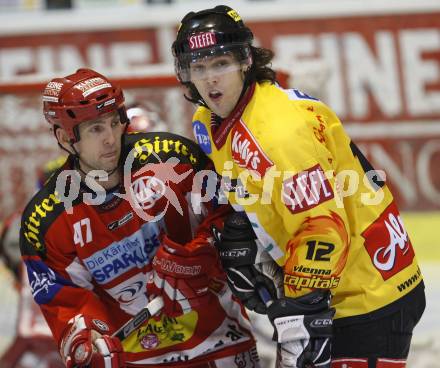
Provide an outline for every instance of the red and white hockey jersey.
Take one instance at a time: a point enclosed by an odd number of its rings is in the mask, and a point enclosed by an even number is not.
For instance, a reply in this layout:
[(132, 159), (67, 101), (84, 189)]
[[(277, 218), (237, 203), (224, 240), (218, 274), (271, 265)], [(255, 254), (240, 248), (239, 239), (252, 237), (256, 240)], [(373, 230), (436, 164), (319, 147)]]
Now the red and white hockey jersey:
[[(185, 244), (195, 237), (210, 238), (210, 224), (221, 223), (225, 211), (221, 207), (214, 210), (204, 206), (204, 213), (199, 213), (197, 205), (191, 206), (189, 199), (197, 173), (206, 168), (210, 161), (193, 141), (170, 133), (141, 133), (125, 135), (121, 158), (121, 166), (126, 172), (123, 185), (102, 195), (94, 186), (76, 182), (73, 167), (73, 156), (52, 177), (28, 204), (23, 214), (20, 241), (22, 256), (27, 268), (32, 294), (42, 311), (58, 344), (70, 319), (79, 313), (103, 321), (110, 326), (109, 335), (148, 303), (146, 284), (152, 269), (152, 260), (160, 244), (160, 237), (164, 233), (179, 244)], [(218, 280), (217, 288), (210, 291), (217, 297), (209, 308), (200, 308), (173, 318), (161, 315), (146, 322), (122, 342), (130, 366), (187, 366), (247, 351), (255, 345), (244, 309), (232, 296), (223, 277)]]

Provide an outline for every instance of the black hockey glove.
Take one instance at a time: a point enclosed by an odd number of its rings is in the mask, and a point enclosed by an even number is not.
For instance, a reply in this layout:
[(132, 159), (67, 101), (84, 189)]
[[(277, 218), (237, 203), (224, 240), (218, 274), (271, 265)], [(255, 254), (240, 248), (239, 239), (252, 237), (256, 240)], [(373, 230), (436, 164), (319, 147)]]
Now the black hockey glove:
[(268, 315), (275, 329), (275, 335), (278, 342), (277, 361), (277, 367), (282, 368), (330, 368), (331, 362), (331, 351), (332, 321), (335, 311), (330, 305), (330, 301), (331, 295), (329, 291), (317, 290), (306, 295), (296, 298), (284, 298), (276, 300), (268, 307)]
[(212, 228), (215, 240), (215, 244), (219, 252), (221, 262), (224, 270), (226, 271), (228, 283), (234, 295), (244, 304), (246, 308), (264, 315), (267, 311), (266, 302), (277, 297), (277, 290), (282, 288), (282, 273), (281, 269), (270, 257), (266, 252), (262, 252), (258, 247), (255, 234), (249, 221), (244, 213), (234, 213), (225, 220), (224, 228), (220, 233), (217, 228)]

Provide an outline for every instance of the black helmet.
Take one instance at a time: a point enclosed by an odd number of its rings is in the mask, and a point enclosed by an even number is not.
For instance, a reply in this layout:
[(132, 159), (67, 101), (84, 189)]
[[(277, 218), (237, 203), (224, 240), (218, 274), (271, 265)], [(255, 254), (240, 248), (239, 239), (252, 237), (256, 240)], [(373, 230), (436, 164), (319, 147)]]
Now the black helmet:
[(228, 6), (221, 5), (214, 8), (204, 10), (197, 12), (189, 12), (182, 20), (177, 35), (176, 40), (172, 46), (172, 51), (175, 58), (176, 73), (180, 81), (185, 83), (190, 81), (189, 67), (190, 63), (208, 56), (216, 56), (228, 53), (233, 53), (239, 63), (251, 65), (252, 61), (250, 47), (253, 39), (253, 35), (250, 29), (246, 27), (237, 12)]

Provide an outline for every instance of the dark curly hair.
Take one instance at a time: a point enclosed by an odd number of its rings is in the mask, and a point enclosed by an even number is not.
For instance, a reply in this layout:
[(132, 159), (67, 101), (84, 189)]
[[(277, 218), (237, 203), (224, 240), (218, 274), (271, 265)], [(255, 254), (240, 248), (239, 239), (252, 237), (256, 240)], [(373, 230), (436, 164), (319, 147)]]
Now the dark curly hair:
[(259, 82), (270, 81), (273, 85), (276, 81), (276, 73), (271, 67), (271, 62), (274, 56), (273, 50), (263, 48), (259, 48), (252, 46), (250, 48), (253, 59), (253, 63), (250, 71), (249, 82), (255, 82), (253, 81)]

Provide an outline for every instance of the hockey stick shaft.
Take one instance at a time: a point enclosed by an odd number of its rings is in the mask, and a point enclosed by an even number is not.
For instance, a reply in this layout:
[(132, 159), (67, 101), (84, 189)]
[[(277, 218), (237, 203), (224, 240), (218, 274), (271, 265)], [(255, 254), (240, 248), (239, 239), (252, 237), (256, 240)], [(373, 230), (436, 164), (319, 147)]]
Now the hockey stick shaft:
[(132, 318), (128, 321), (115, 332), (114, 332), (112, 336), (117, 338), (122, 341), (126, 338), (141, 325), (149, 319), (158, 313), (162, 309), (164, 305), (163, 298), (158, 296), (149, 302), (147, 306), (140, 311)]
[[(147, 304), (148, 305), (138, 312), (138, 313), (115, 332), (112, 335), (112, 337), (117, 337), (121, 341), (126, 338), (141, 325), (153, 316), (159, 312), (163, 308), (164, 304), (163, 297), (157, 296)], [(85, 366), (74, 365), (73, 368), (80, 368)], [(87, 368), (91, 368), (93, 367), (87, 366)]]

